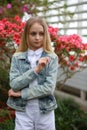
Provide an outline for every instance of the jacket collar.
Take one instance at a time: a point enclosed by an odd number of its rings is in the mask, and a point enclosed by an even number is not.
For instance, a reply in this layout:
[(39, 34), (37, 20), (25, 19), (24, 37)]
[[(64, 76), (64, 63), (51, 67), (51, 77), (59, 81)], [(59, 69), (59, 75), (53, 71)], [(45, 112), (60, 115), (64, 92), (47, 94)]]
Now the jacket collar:
[[(20, 52), (13, 54), (16, 56), (17, 56), (18, 59), (24, 60), (28, 60), (28, 56), (27, 58), (28, 54), (28, 51), (24, 52)], [(41, 57), (43, 57), (47, 55), (47, 52), (43, 51)]]
[(42, 54), (43, 50), (43, 48), (40, 48), (34, 51), (30, 49), (28, 49), (28, 56), (35, 56), (33, 55), (37, 56)]

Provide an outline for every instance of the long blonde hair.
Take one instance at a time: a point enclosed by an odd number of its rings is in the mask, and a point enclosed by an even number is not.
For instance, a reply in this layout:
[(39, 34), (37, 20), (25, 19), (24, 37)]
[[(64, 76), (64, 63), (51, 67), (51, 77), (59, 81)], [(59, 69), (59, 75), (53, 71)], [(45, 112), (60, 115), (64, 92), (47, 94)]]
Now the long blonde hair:
[(15, 51), (18, 52), (24, 52), (28, 49), (29, 39), (29, 31), (31, 27), (34, 23), (39, 23), (42, 27), (43, 25), (44, 33), (44, 37), (43, 50), (46, 52), (50, 52), (48, 53), (53, 52), (53, 49), (51, 45), (50, 35), (49, 34), (47, 25), (44, 19), (41, 18), (36, 16), (37, 17), (32, 17), (28, 20), (27, 21), (25, 26), (24, 31), (22, 35), (21, 42), (17, 50)]

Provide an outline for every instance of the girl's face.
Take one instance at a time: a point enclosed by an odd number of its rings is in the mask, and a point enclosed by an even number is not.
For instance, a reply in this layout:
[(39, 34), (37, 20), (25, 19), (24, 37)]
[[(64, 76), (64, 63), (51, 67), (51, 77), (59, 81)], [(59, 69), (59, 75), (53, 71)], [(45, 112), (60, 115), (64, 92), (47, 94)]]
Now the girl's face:
[(43, 26), (38, 23), (34, 23), (31, 27), (29, 31), (29, 46), (28, 44), (29, 49), (36, 50), (42, 47), (43, 46), (44, 36), (44, 31)]

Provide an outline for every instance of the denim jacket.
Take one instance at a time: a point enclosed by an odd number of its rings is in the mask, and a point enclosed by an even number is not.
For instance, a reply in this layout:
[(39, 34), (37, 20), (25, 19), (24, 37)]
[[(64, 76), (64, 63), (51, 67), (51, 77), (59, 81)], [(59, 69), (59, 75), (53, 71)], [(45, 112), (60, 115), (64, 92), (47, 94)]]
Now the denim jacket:
[[(30, 63), (27, 58), (28, 52), (26, 51), (27, 52), (22, 52), (16, 53), (13, 55), (12, 60), (10, 72), (10, 85), (13, 91), (18, 92), (16, 91), (21, 91), (21, 97), (9, 97), (7, 101), (7, 105), (12, 108), (16, 110), (25, 111), (25, 106), (26, 108), (27, 101), (32, 99), (37, 98), (39, 99), (39, 103), (40, 111), (44, 113), (45, 113), (56, 108), (57, 106), (56, 100), (54, 96), (54, 92), (56, 84), (57, 77), (58, 71), (58, 58), (56, 54), (54, 53), (47, 53), (43, 51), (41, 57), (46, 57), (47, 55), (50, 59), (50, 61), (42, 71), (38, 73), (38, 74), (34, 72), (34, 69), (32, 69)], [(35, 79), (36, 77), (38, 81), (38, 84), (33, 86), (34, 87), (29, 88), (29, 83)]]

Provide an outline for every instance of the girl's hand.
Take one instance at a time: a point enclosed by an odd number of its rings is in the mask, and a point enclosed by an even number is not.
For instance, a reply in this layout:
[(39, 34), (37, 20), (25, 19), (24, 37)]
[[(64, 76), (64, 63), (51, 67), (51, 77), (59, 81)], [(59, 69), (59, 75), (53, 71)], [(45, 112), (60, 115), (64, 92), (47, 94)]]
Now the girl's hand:
[(8, 92), (9, 97), (20, 97), (21, 95), (21, 91), (15, 92), (14, 92), (11, 88)]
[(35, 68), (35, 72), (38, 73), (47, 65), (48, 62), (49, 64), (50, 58), (48, 57), (43, 57), (39, 59), (38, 64)]

